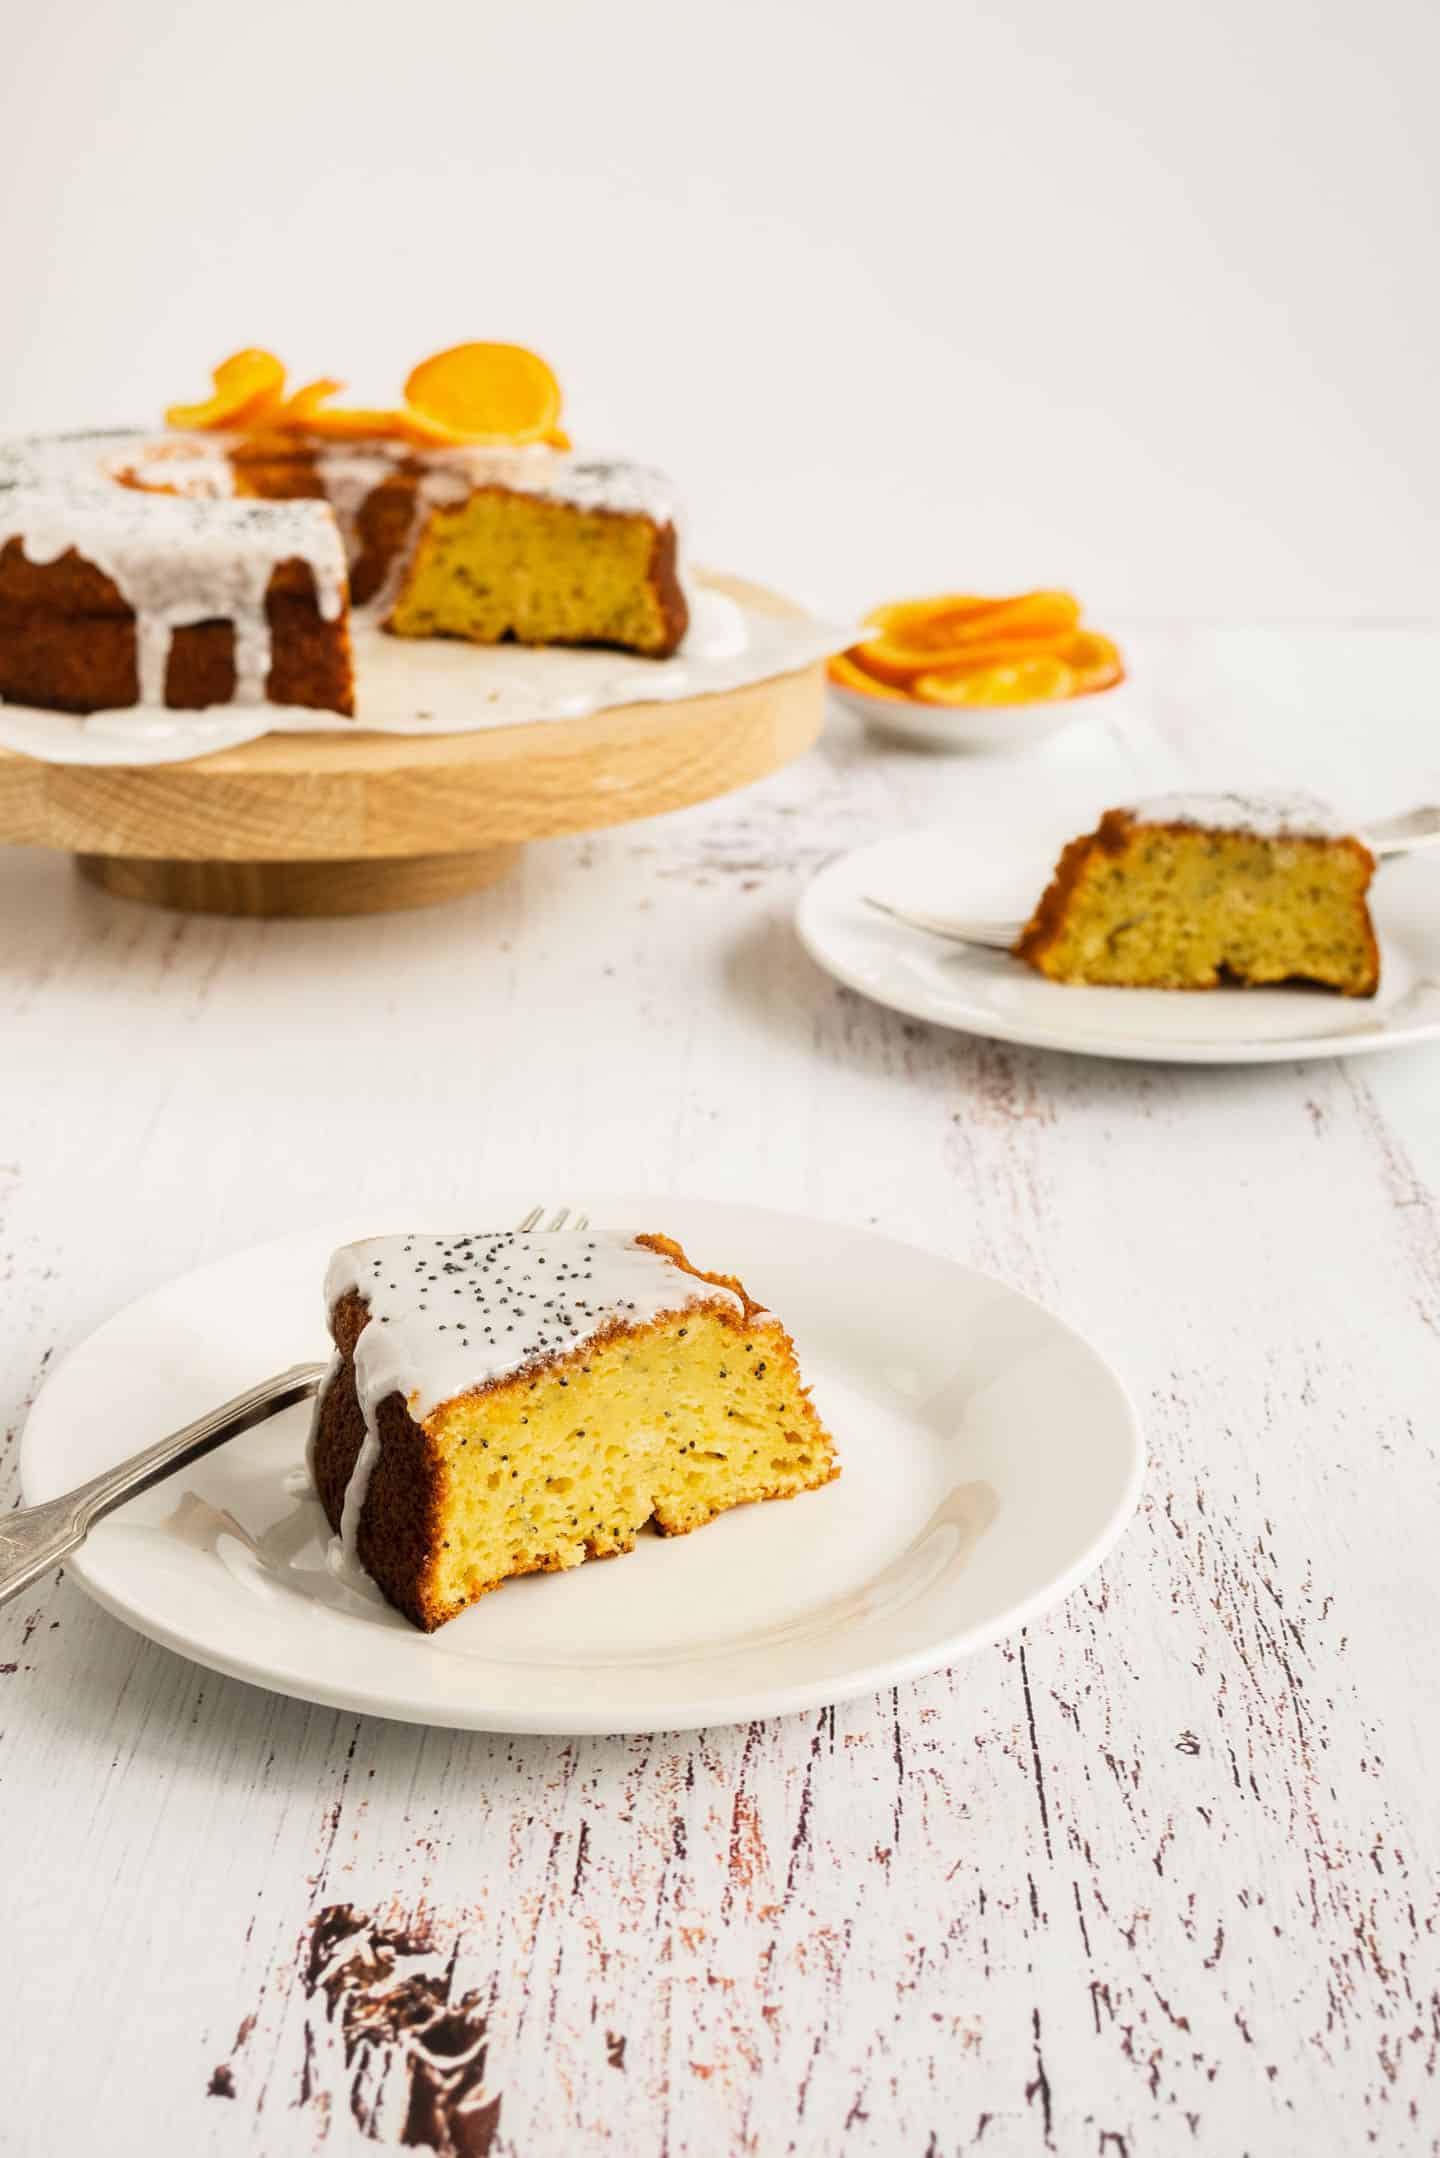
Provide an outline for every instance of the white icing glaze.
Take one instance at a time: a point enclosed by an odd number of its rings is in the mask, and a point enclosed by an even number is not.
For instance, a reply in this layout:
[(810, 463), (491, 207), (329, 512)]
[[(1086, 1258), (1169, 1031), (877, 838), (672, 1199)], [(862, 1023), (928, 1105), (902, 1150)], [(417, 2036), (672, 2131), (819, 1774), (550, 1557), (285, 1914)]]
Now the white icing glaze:
[(358, 518), (365, 501), (386, 475), (376, 467), (375, 462), (356, 453), (325, 449), (315, 453), (315, 464), (318, 478), (337, 521), (349, 564), (353, 568), (359, 554)]
[[(296, 434), (295, 454), (313, 457), (326, 501), (237, 499), (232, 455), (248, 438), (214, 432), (155, 439), (139, 435), (78, 435), (0, 447), (0, 547), (17, 538), (31, 563), (51, 563), (72, 548), (111, 579), (137, 619), (138, 705), (162, 709), (173, 630), (216, 618), (235, 624), (235, 705), (265, 703), (272, 646), (265, 599), (279, 563), (296, 558), (310, 566), (322, 617), (337, 620), (348, 599), (347, 573), (358, 553), (357, 520), (366, 497), (401, 467), (417, 479), (410, 533), (367, 611), (379, 617), (391, 607), (419, 537), (434, 507), (458, 504), (478, 487), (504, 487), (589, 509), (675, 520), (669, 483), (648, 467), (563, 453), (543, 445), (428, 449), (382, 440), (340, 445)], [(131, 474), (141, 486), (121, 485), (120, 474)]]
[[(311, 568), (319, 610), (327, 621), (341, 617), (347, 598), (347, 566), (336, 523), (327, 505), (311, 500), (268, 502), (241, 500), (214, 492), (216, 457), (200, 461), (204, 490), (177, 495), (140, 492), (117, 483), (113, 472), (141, 461), (148, 447), (141, 438), (77, 437), (0, 449), (0, 546), (17, 539), (28, 561), (51, 564), (72, 549), (109, 578), (135, 615), (139, 704), (163, 708), (167, 667), (174, 629), (209, 620), (233, 621), (236, 705), (256, 705), (266, 700), (271, 650), (266, 598), (273, 573), (283, 561), (300, 560)], [(185, 460), (164, 460), (166, 485)]]
[[(374, 1238), (343, 1247), (332, 1256), (325, 1283), (326, 1313), (349, 1291), (363, 1295), (371, 1314), (357, 1341), (353, 1367), (366, 1432), (345, 1493), (340, 1532), (331, 1542), (329, 1564), (341, 1576), (362, 1573), (357, 1556), (358, 1529), (379, 1451), (377, 1408), (391, 1394), (399, 1392), (417, 1423), (456, 1397), (579, 1347), (613, 1324), (645, 1326), (659, 1317), (717, 1301), (745, 1310), (735, 1292), (699, 1279), (626, 1233), (591, 1230), (569, 1235), (488, 1232), (456, 1237), (418, 1235)], [(773, 1323), (757, 1313), (755, 1324)]]
[(375, 440), (358, 443), (311, 445), (327, 496), (361, 500), (400, 468), (416, 475), (418, 493), (427, 506), (456, 504), (481, 487), (502, 487), (587, 509), (643, 515), (661, 524), (675, 521), (675, 507), (670, 483), (656, 470), (635, 464), (559, 451), (543, 445), (422, 449), (400, 442)]
[(1185, 823), (1214, 830), (1247, 831), (1268, 839), (1286, 836), (1336, 838), (1348, 836), (1350, 829), (1327, 804), (1303, 791), (1259, 790), (1252, 793), (1228, 792), (1179, 792), (1153, 797), (1135, 804), (1131, 813), (1139, 821), (1147, 823)]

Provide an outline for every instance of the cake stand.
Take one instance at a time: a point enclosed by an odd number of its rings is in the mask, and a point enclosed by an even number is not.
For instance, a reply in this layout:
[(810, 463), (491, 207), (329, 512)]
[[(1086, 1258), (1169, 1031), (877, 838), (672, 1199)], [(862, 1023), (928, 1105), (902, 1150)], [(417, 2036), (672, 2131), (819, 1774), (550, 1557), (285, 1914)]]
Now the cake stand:
[[(380, 734), (277, 734), (181, 763), (144, 767), (58, 765), (0, 750), (0, 840), (73, 852), (83, 875), (113, 895), (184, 910), (249, 916), (357, 914), (441, 902), (493, 883), (511, 866), (524, 842), (615, 825), (694, 803), (751, 783), (803, 752), (817, 737), (823, 717), (824, 665), (819, 662), (736, 689), (665, 703), (629, 705), (571, 719), (429, 738)], [(708, 574), (701, 581), (763, 613), (794, 616), (802, 612), (779, 596), (739, 579)]]

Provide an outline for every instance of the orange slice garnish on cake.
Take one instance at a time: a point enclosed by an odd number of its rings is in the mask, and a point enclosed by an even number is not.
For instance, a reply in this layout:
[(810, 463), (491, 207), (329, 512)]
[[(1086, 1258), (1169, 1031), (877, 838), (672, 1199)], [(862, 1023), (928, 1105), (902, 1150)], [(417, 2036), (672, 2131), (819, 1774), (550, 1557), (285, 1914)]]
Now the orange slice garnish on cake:
[(514, 444), (542, 442), (558, 427), (562, 401), (559, 383), (546, 362), (528, 349), (512, 344), (476, 342), (455, 346), (420, 363), (407, 378), (404, 391), (406, 423), (419, 439), (436, 444)]
[(348, 408), (331, 405), (329, 400), (342, 392), (347, 385), (334, 378), (320, 378), (296, 390), (267, 423), (277, 428), (298, 431), (338, 440), (397, 436), (404, 432), (404, 416), (393, 408)]
[(286, 370), (277, 356), (258, 348), (248, 348), (230, 356), (214, 369), (212, 395), (201, 403), (169, 407), (166, 413), (167, 424), (177, 429), (196, 430), (249, 427), (269, 418), (282, 405)]

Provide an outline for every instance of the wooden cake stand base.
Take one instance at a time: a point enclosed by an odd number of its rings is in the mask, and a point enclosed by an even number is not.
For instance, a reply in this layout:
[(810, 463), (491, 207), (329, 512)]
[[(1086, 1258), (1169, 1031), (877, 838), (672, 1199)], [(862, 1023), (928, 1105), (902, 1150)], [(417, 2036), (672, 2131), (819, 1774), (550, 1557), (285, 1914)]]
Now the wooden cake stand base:
[[(116, 896), (185, 910), (251, 916), (356, 914), (437, 903), (488, 885), (505, 874), (525, 841), (610, 826), (698, 802), (756, 781), (811, 746), (823, 721), (824, 668), (818, 663), (743, 688), (665, 704), (631, 705), (574, 719), (429, 738), (378, 734), (274, 735), (187, 762), (145, 767), (56, 765), (0, 750), (0, 840), (74, 852), (83, 876)], [(702, 581), (764, 613), (796, 615), (791, 603), (741, 580), (709, 575)]]

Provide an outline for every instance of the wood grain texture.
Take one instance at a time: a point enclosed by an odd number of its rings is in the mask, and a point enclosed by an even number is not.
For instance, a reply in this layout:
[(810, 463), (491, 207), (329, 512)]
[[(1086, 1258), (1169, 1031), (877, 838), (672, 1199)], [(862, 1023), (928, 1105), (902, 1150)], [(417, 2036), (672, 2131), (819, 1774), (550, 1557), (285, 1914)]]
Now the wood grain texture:
[(1077, 1060), (939, 1033), (866, 1004), (809, 965), (788, 924), (803, 878), (829, 853), (910, 823), (1085, 815), (1146, 785), (1303, 779), (1365, 816), (1435, 792), (1440, 636), (1240, 630), (1134, 636), (1140, 719), (1009, 762), (876, 750), (839, 714), (819, 750), (756, 789), (639, 828), (528, 849), (517, 876), (442, 911), (351, 923), (215, 920), (116, 907), (44, 854), (0, 853), (0, 1257), (7, 1454), (46, 1365), (131, 1295), (237, 1245), (366, 1204), (454, 1212), (495, 1184), (558, 1199), (585, 1180), (753, 1199), (878, 1226), (983, 1266), (1062, 1311), (1119, 1362), (1145, 1414), (1151, 1466), (1141, 1514), (1102, 1573), (1048, 1620), (930, 1680), (823, 1714), (667, 1739), (556, 1741), (425, 1732), (290, 1703), (205, 1673), (127, 1634), (60, 1578), (0, 1614), (0, 1829), (9, 1858), (0, 2009), (8, 2041), (3, 2150), (299, 2154), (406, 2147), (520, 2158), (577, 2153), (1091, 2154), (1275, 2158), (1440, 2151), (1435, 1535), (1440, 1371), (1440, 1053), (1228, 1071)]
[(338, 861), (247, 861), (143, 860), (125, 856), (79, 855), (76, 866), (87, 880), (112, 896), (186, 911), (254, 917), (357, 915), (436, 904), (488, 887), (514, 867), (520, 848), (500, 845), (471, 851)]

